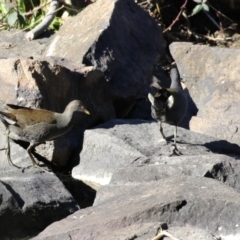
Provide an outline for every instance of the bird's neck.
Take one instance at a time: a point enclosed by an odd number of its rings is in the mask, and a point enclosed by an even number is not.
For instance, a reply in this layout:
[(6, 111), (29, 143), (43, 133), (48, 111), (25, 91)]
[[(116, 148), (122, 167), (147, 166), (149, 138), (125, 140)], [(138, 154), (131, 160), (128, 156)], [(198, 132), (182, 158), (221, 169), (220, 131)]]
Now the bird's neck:
[(61, 114), (60, 115), (57, 121), (58, 128), (71, 128), (73, 126), (74, 122), (74, 115), (76, 115), (72, 112), (65, 112)]
[(172, 81), (171, 84), (170, 88), (177, 89), (178, 90), (182, 90), (183, 89), (181, 85), (180, 80), (174, 80), (176, 81)]
[(170, 71), (171, 84), (170, 88), (177, 89), (177, 90), (181, 90), (183, 89), (181, 85), (180, 75), (177, 69), (178, 68), (172, 68)]

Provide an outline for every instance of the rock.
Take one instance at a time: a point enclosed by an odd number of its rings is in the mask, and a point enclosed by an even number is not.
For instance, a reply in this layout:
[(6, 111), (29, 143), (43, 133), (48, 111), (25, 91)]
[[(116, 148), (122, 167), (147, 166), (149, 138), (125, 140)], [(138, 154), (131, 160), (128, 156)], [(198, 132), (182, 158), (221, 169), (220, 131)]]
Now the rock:
[[(57, 139), (53, 141), (49, 141), (40, 145), (36, 147), (34, 152), (33, 150), (33, 155), (35, 159), (42, 166), (47, 170), (46, 165), (52, 169), (58, 170), (62, 168), (66, 170), (66, 171), (79, 161), (74, 155), (79, 154), (82, 141), (83, 131), (76, 129)], [(33, 167), (32, 162), (27, 152), (28, 143), (20, 141), (15, 141), (10, 139), (10, 156), (13, 163), (17, 166), (22, 168), (29, 167)], [(0, 147), (0, 155), (1, 159), (0, 162), (0, 166), (10, 170), (15, 168), (9, 164), (6, 152), (7, 148), (6, 136), (0, 131), (0, 140), (1, 138)], [(52, 160), (52, 164), (50, 166), (50, 160)]]
[[(149, 239), (147, 240), (153, 239), (154, 236), (160, 226), (165, 230), (165, 228), (167, 229), (168, 227), (166, 223), (143, 223), (145, 224), (140, 223), (136, 223), (121, 229), (114, 229), (110, 232), (111, 231), (104, 230), (105, 232), (103, 235), (97, 236), (93, 239), (103, 240), (108, 239), (113, 239), (110, 237), (115, 236), (113, 237), (118, 237), (118, 239), (122, 239), (126, 240), (129, 239), (144, 240)], [(186, 226), (188, 227), (171, 227), (166, 231), (175, 237), (179, 236), (179, 239), (190, 240), (196, 239), (203, 240), (213, 240), (212, 236), (213, 235), (208, 232), (202, 229), (190, 226)], [(47, 239), (55, 239), (50, 236), (51, 237), (47, 237)], [(165, 237), (165, 239), (169, 239), (171, 238)], [(85, 239), (89, 239), (91, 238), (87, 238)], [(63, 237), (62, 235), (59, 236)]]
[[(239, 76), (239, 66), (238, 55), (240, 54), (240, 50), (197, 45), (193, 45), (189, 43), (173, 43), (170, 47), (171, 53), (176, 62), (182, 77), (188, 89), (193, 102), (196, 106), (190, 109), (193, 117), (190, 121), (190, 129), (202, 133), (223, 139), (225, 139), (230, 142), (239, 144), (240, 140), (240, 135), (238, 131), (239, 127), (240, 118), (238, 102), (240, 102), (240, 98), (239, 94), (240, 84), (238, 80)], [(199, 60), (193, 61), (197, 55)]]
[[(87, 183), (92, 182), (95, 186), (108, 184), (114, 172), (121, 167), (151, 163), (154, 159), (161, 163), (174, 161), (174, 157), (168, 158), (171, 148), (171, 144), (166, 144), (161, 137), (158, 124), (152, 121), (136, 120), (113, 120), (101, 125), (94, 129), (85, 131), (84, 136), (83, 148), (80, 154), (80, 164), (73, 169), (72, 176)], [(182, 128), (178, 128), (178, 148), (182, 152), (185, 164), (193, 156), (199, 160), (198, 165), (203, 160), (202, 155), (210, 155), (214, 153), (240, 154), (240, 150), (239, 146), (208, 136), (186, 130)], [(166, 136), (172, 136), (174, 127), (163, 123), (163, 130)], [(208, 173), (206, 172), (212, 168), (208, 166), (206, 168), (198, 169), (201, 176)], [(212, 167), (217, 162), (211, 162)], [(194, 172), (194, 170), (189, 167), (190, 171)], [(215, 159), (215, 155), (211, 158)]]
[(47, 143), (46, 147), (43, 145), (37, 149), (41, 155), (61, 166), (65, 166), (68, 162), (73, 149), (79, 152), (81, 148), (83, 129), (94, 126), (100, 122), (104, 122), (115, 117), (115, 112), (113, 106), (109, 88), (101, 71), (88, 67), (84, 67), (80, 64), (74, 64), (68, 61), (48, 58), (35, 60), (31, 59), (1, 59), (0, 80), (3, 91), (0, 98), (0, 102), (2, 107), (7, 103), (17, 104), (28, 107), (47, 109), (53, 111), (62, 112), (70, 101), (74, 99), (80, 99), (91, 114), (90, 117), (81, 113), (77, 116), (76, 125), (77, 129), (70, 133), (54, 141), (54, 145)]
[(82, 62), (87, 65), (92, 65), (104, 72), (106, 78), (109, 83), (117, 115), (121, 117), (127, 112), (134, 101), (143, 90), (150, 85), (152, 76), (153, 67), (159, 56), (164, 54), (166, 44), (162, 34), (160, 26), (143, 10), (132, 0), (100, 0), (90, 5), (82, 11), (76, 16), (70, 19), (63, 25), (50, 45), (46, 52), (46, 56), (54, 56), (66, 58), (76, 62)]
[(227, 185), (240, 190), (240, 166), (239, 157), (237, 158), (232, 157), (220, 154), (208, 154), (204, 155), (186, 156), (171, 157), (167, 157), (163, 158), (157, 157), (149, 158), (147, 163), (140, 164), (137, 166), (129, 166), (120, 168), (115, 171), (111, 179), (111, 183), (117, 185), (123, 185), (128, 183), (137, 182), (142, 183), (140, 182), (156, 181), (167, 177), (174, 176), (192, 176), (213, 178), (226, 184)]
[(52, 40), (54, 35), (49, 31), (44, 32), (41, 36), (41, 39), (37, 39), (31, 42), (27, 41), (25, 37), (26, 32), (17, 30), (18, 29), (13, 29), (9, 30), (1, 30), (0, 33), (0, 37), (1, 41), (0, 46), (0, 59), (16, 58), (20, 57), (21, 58), (27, 58), (31, 57), (38, 58), (43, 56), (48, 44)]
[(63, 220), (52, 224), (41, 233), (32, 239), (68, 239), (69, 237), (73, 239), (106, 239), (130, 239), (134, 237), (136, 239), (149, 239), (149, 232), (154, 238), (159, 223), (164, 222), (171, 227), (185, 227), (190, 226), (205, 230), (198, 239), (203, 239), (207, 232), (211, 233), (215, 236), (233, 234), (237, 234), (239, 231), (236, 225), (239, 221), (239, 215), (240, 205), (238, 200), (240, 193), (222, 183), (212, 179), (197, 177), (187, 177), (173, 176), (161, 180), (142, 183), (134, 183), (117, 186), (113, 184), (107, 185), (99, 189), (96, 200), (93, 207), (77, 211), (72, 215)]
[[(18, 144), (13, 141), (10, 141), (10, 153), (12, 161), (14, 164), (20, 167), (27, 167), (32, 166), (32, 162), (26, 150)], [(3, 168), (5, 172), (5, 170), (9, 171), (13, 170), (12, 171), (16, 170), (16, 168), (12, 166), (8, 163), (8, 160), (6, 152), (7, 148), (7, 143), (6, 136), (1, 133), (3, 132), (0, 132), (0, 169)]]
[(45, 173), (40, 173), (32, 169), (26, 169), (24, 173), (20, 170), (13, 169), (9, 170), (3, 169), (1, 166), (0, 173), (0, 197), (1, 201), (0, 206), (0, 215), (1, 239), (28, 239), (41, 231), (51, 223), (62, 219), (79, 209), (79, 207), (76, 202), (56, 176)]

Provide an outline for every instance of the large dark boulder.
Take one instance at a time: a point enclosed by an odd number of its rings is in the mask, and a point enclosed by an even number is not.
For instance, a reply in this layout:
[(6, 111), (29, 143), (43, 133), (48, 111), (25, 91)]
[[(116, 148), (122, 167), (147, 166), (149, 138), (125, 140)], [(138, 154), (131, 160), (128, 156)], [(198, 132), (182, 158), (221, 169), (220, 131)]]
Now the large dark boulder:
[(61, 182), (56, 176), (45, 173), (39, 173), (38, 171), (31, 169), (26, 169), (23, 173), (21, 170), (9, 169), (3, 169), (1, 166), (0, 173), (0, 219), (1, 239), (28, 239), (41, 231), (51, 223), (62, 219), (80, 208), (69, 192), (65, 188)]
[[(210, 233), (217, 237), (226, 235), (239, 233), (238, 227), (240, 206), (238, 199), (240, 194), (233, 189), (215, 180), (199, 177), (185, 177), (173, 176), (160, 180), (143, 183), (133, 183), (122, 185), (117, 185), (111, 184), (107, 186), (101, 187), (97, 194), (97, 198), (92, 208), (80, 210), (63, 220), (53, 224), (48, 227), (41, 233), (33, 239), (65, 239), (69, 238), (76, 239), (96, 240), (129, 239), (133, 238), (136, 239), (151, 239), (155, 236), (156, 230), (160, 223), (166, 222), (168, 226), (174, 227), (193, 226), (201, 229), (205, 229), (197, 239), (203, 239), (203, 235), (210, 239)], [(193, 231), (191, 231), (192, 239), (196, 239)], [(180, 236), (178, 232), (178, 236), (181, 240), (185, 234)], [(172, 232), (170, 227), (169, 232)]]
[(153, 67), (159, 57), (164, 54), (166, 44), (163, 38), (160, 26), (132, 0), (100, 0), (90, 5), (76, 16), (68, 20), (63, 26), (50, 45), (46, 52), (46, 56), (56, 56), (66, 58), (76, 62), (82, 62), (87, 65), (92, 65), (103, 71), (109, 84), (114, 101), (118, 116), (122, 116), (127, 111), (134, 101), (144, 89), (150, 85), (152, 76)]

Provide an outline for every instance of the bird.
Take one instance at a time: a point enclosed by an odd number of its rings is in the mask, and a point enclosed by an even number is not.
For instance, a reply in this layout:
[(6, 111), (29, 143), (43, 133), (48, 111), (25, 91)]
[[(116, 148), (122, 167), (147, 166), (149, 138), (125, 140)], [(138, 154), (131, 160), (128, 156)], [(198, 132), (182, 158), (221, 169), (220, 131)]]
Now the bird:
[(83, 103), (79, 100), (72, 100), (66, 107), (63, 113), (59, 113), (43, 109), (34, 109), (11, 104), (7, 104), (7, 111), (0, 111), (0, 119), (5, 126), (7, 131), (7, 155), (9, 164), (19, 168), (19, 167), (14, 164), (13, 163), (10, 157), (10, 149), (9, 138), (22, 141), (29, 142), (30, 144), (27, 149), (28, 154), (31, 160), (34, 167), (37, 167), (47, 172), (47, 171), (37, 164), (32, 154), (32, 149), (43, 142), (52, 140), (67, 133), (74, 125), (74, 119), (77, 112), (82, 112), (86, 114), (90, 115), (89, 111), (84, 107)]
[(148, 98), (151, 104), (151, 112), (152, 118), (158, 121), (160, 126), (159, 130), (163, 138), (167, 141), (167, 139), (163, 132), (162, 123), (166, 123), (174, 126), (174, 142), (170, 156), (174, 155), (179, 155), (182, 153), (178, 149), (176, 144), (177, 132), (177, 128), (179, 124), (185, 115), (187, 111), (188, 103), (186, 95), (181, 85), (179, 72), (176, 67), (172, 67), (170, 71), (171, 84), (170, 88), (158, 88), (156, 93), (154, 96), (150, 93), (148, 94)]

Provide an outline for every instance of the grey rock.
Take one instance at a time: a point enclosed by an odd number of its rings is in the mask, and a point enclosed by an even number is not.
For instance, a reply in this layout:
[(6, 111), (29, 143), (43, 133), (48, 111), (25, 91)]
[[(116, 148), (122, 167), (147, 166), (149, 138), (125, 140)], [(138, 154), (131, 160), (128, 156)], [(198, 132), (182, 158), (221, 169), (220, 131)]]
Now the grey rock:
[(76, 62), (82, 62), (87, 65), (92, 65), (104, 72), (106, 78), (109, 83), (115, 106), (118, 116), (123, 116), (130, 107), (141, 92), (150, 85), (152, 76), (153, 67), (160, 55), (163, 55), (166, 45), (160, 26), (132, 0), (100, 0), (90, 5), (82, 11), (76, 16), (68, 20), (62, 27), (50, 45), (46, 52), (46, 56), (54, 56), (66, 58)]
[[(190, 95), (189, 99), (190, 105), (189, 111), (192, 117), (189, 126), (191, 130), (227, 140), (227, 141), (238, 144), (240, 141), (240, 135), (238, 130), (240, 126), (239, 101), (240, 101), (239, 92), (240, 84), (238, 80), (239, 76), (239, 60), (240, 49), (235, 49), (221, 48), (197, 45), (193, 45), (190, 43), (174, 43), (170, 45), (170, 50), (172, 55), (175, 60), (181, 75), (188, 89)], [(196, 57), (198, 56), (197, 61), (193, 61)]]
[[(166, 162), (166, 158), (169, 163), (178, 157), (167, 158), (171, 150), (171, 143), (167, 144), (161, 137), (159, 130), (159, 126), (156, 122), (140, 120), (112, 120), (93, 129), (85, 131), (84, 136), (83, 148), (80, 154), (80, 164), (73, 169), (72, 174), (73, 177), (80, 180), (93, 183), (97, 185), (108, 184), (114, 172), (121, 167), (129, 166), (133, 166), (151, 163), (151, 161)], [(181, 128), (179, 128), (178, 135), (178, 146), (183, 155), (186, 160), (201, 155), (209, 155), (215, 153), (240, 154), (240, 149), (237, 145), (205, 135), (197, 133)], [(171, 136), (173, 132), (173, 127), (164, 123), (163, 128), (164, 133), (167, 137)], [(200, 175), (207, 172), (208, 167), (206, 167), (205, 172), (203, 169)], [(181, 171), (187, 171), (186, 169)]]
[(22, 170), (10, 169), (3, 169), (1, 166), (0, 173), (0, 197), (1, 201), (0, 206), (0, 215), (1, 239), (26, 239), (37, 234), (51, 223), (64, 218), (79, 209), (79, 206), (57, 177), (46, 173), (40, 173), (32, 169), (26, 169), (23, 174)]
[[(109, 230), (105, 229), (104, 232), (101, 232), (101, 235), (96, 236), (94, 239), (101, 240), (113, 239), (126, 240), (132, 239), (141, 240), (152, 240), (156, 233), (157, 233), (160, 226), (164, 230), (168, 228), (167, 223), (136, 223), (119, 229), (115, 229)], [(185, 227), (171, 227), (166, 231), (175, 237), (179, 237), (180, 240), (191, 240), (195, 239), (204, 240), (214, 240), (212, 234), (202, 229), (197, 228), (192, 226)], [(55, 235), (53, 236), (49, 236), (42, 239), (57, 239), (59, 236)], [(64, 240), (67, 239), (67, 235), (59, 234)], [(169, 239), (171, 238), (165, 237), (163, 239)], [(92, 239), (90, 238), (83, 238), (86, 239)]]
[(164, 178), (174, 176), (191, 176), (206, 177), (215, 179), (224, 183), (227, 185), (232, 187), (239, 191), (240, 191), (240, 160), (239, 156), (235, 158), (221, 154), (207, 154), (205, 155), (188, 156), (168, 157), (161, 157), (163, 158), (155, 157), (150, 159), (146, 163), (140, 164), (137, 166), (129, 166), (117, 169), (113, 174), (111, 179), (111, 183), (117, 185), (123, 185), (128, 183), (139, 182), (157, 181)]
[(0, 46), (0, 59), (17, 58), (19, 57), (24, 58), (28, 58), (32, 57), (37, 58), (44, 56), (44, 53), (49, 43), (52, 41), (53, 37), (52, 33), (48, 31), (44, 33), (41, 37), (41, 39), (37, 39), (31, 42), (27, 41), (25, 37), (26, 32), (24, 31), (20, 31), (16, 29), (12, 29), (10, 30), (4, 30), (0, 31), (0, 37), (1, 41)]
[[(236, 226), (239, 221), (239, 215), (240, 205), (238, 199), (240, 193), (220, 182), (210, 179), (199, 177), (184, 177), (174, 176), (161, 180), (142, 183), (135, 183), (118, 186), (111, 184), (100, 188), (97, 194), (96, 200), (92, 208), (80, 210), (63, 220), (52, 224), (41, 233), (32, 239), (87, 239), (91, 240), (106, 239), (128, 239), (140, 237), (139, 239), (149, 239), (149, 234), (154, 237), (159, 223), (164, 222), (170, 227), (181, 227), (192, 226), (204, 230), (205, 237), (207, 232), (214, 234), (215, 236), (231, 234), (237, 234), (239, 230)], [(144, 232), (148, 237), (143, 238)]]
[[(32, 166), (32, 163), (26, 150), (14, 141), (10, 141), (10, 147), (11, 153), (10, 151), (11, 157), (11, 158), (14, 164), (20, 167), (27, 167)], [(0, 133), (0, 169), (4, 170), (5, 171), (12, 171), (16, 170), (16, 168), (10, 165), (9, 165), (7, 156), (6, 152), (7, 148), (7, 141), (6, 136), (1, 132), (5, 130), (2, 128), (0, 129), (2, 130)]]

